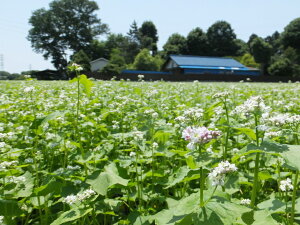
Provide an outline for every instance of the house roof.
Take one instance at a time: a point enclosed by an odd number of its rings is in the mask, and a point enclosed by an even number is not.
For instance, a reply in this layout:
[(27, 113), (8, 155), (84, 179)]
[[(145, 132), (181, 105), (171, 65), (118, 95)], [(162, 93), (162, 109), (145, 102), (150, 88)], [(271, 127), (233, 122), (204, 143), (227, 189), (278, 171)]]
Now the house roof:
[(217, 69), (240, 69), (244, 68), (245, 69), (249, 69), (243, 65), (235, 60), (231, 58), (214, 57), (202, 56), (195, 56), (175, 55), (170, 55), (170, 59), (174, 61), (180, 68), (197, 68), (197, 69), (205, 67), (205, 68), (209, 67)]
[(99, 58), (97, 59), (96, 59), (90, 62), (91, 63), (93, 63), (99, 61), (108, 61), (106, 62), (110, 61), (104, 58)]

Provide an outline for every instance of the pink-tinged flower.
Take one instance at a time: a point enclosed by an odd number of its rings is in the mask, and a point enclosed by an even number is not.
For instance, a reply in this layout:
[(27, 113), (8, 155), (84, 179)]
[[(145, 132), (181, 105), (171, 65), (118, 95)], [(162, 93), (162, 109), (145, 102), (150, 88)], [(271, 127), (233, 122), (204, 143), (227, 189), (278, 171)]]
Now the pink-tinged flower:
[(186, 141), (190, 141), (189, 145), (187, 146), (193, 146), (193, 148), (196, 143), (206, 143), (213, 139), (214, 139), (221, 135), (221, 132), (219, 131), (208, 130), (206, 127), (194, 127), (196, 128), (190, 127), (185, 128), (182, 133), (182, 139), (183, 137)]
[(182, 139), (183, 137), (186, 141), (190, 141), (192, 136), (193, 136), (194, 131), (193, 128), (189, 127), (187, 127), (187, 128), (183, 130), (182, 135)]

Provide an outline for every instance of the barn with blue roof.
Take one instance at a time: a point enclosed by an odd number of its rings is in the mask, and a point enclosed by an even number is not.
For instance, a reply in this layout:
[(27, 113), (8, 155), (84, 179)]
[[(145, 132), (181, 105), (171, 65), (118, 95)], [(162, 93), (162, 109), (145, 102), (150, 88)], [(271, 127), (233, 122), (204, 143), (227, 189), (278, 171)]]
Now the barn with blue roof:
[(170, 55), (163, 67), (164, 71), (172, 72), (176, 74), (222, 74), (239, 75), (256, 76), (260, 75), (260, 71), (257, 69), (247, 67), (235, 60), (231, 58), (201, 56), (172, 55)]

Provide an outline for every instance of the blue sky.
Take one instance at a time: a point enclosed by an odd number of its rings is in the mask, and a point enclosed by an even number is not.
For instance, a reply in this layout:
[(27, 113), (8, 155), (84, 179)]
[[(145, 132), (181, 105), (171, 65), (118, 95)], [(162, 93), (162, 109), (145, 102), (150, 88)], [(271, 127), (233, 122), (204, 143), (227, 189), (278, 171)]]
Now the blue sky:
[[(292, 20), (300, 16), (299, 10), (300, 4), (300, 0), (253, 0), (249, 1), (243, 0), (153, 0), (96, 0), (100, 8), (98, 12), (99, 17), (103, 22), (108, 24), (111, 32), (125, 34), (129, 29), (130, 25), (135, 19), (140, 26), (144, 20), (150, 20), (154, 22), (158, 30), (159, 40), (158, 46), (160, 50), (163, 45), (171, 34), (177, 32), (183, 35), (187, 35), (194, 27), (200, 27), (205, 30), (216, 21), (220, 20), (224, 20), (230, 23), (238, 38), (247, 41), (252, 32), (260, 36), (265, 37), (276, 31), (282, 32), (285, 26)], [(11, 72), (19, 72), (31, 69), (40, 69), (53, 68), (50, 61), (45, 61), (41, 54), (34, 53), (26, 37), (30, 28), (28, 21), (33, 11), (43, 7), (48, 8), (49, 3), (53, 0), (0, 0), (0, 52), (4, 57), (4, 70)]]

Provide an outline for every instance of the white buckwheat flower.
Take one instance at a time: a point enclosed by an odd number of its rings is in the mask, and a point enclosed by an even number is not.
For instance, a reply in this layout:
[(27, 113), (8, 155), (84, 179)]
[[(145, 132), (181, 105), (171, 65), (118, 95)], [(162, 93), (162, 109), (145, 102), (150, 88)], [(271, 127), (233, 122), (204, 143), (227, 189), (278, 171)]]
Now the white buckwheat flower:
[(129, 156), (132, 157), (136, 156), (136, 153), (134, 152), (130, 152)]
[(237, 166), (236, 168), (235, 164), (231, 164), (227, 161), (223, 162), (220, 162), (217, 167), (214, 168), (208, 175), (208, 176), (211, 181), (213, 186), (215, 186), (219, 185), (223, 186), (225, 181), (225, 176), (228, 172), (229, 173), (237, 171)]
[(4, 148), (6, 145), (6, 143), (4, 142), (0, 142), (0, 148)]
[(78, 201), (82, 202), (94, 195), (97, 193), (95, 191), (91, 189), (88, 189), (81, 193), (76, 194), (78, 195), (73, 195), (73, 194), (66, 197), (62, 200), (62, 202), (66, 203), (70, 205), (74, 204)]
[(3, 224), (4, 220), (4, 216), (0, 216), (0, 224)]
[(292, 179), (288, 178), (285, 180), (280, 181), (280, 185), (279, 187), (281, 191), (288, 191), (293, 190), (293, 186), (291, 182), (291, 180)]
[(35, 88), (33, 86), (29, 86), (29, 87), (24, 88), (24, 92), (27, 93), (34, 91)]
[(229, 92), (219, 92), (215, 94), (214, 93), (213, 98), (220, 98), (227, 97), (229, 94)]
[(252, 96), (242, 104), (236, 107), (233, 112), (237, 114), (249, 115), (251, 113), (264, 113), (270, 111), (271, 108), (265, 105), (264, 101), (263, 101), (262, 97), (258, 96)]
[(198, 127), (194, 128), (192, 127), (188, 127), (182, 131), (182, 138), (186, 139), (185, 140), (190, 142), (187, 147), (190, 149), (194, 149), (196, 143), (206, 143), (213, 139), (214, 139), (221, 135), (221, 132), (219, 131), (208, 130), (206, 127)]
[(240, 204), (243, 205), (250, 205), (251, 204), (251, 200), (249, 199), (242, 199)]
[(96, 192), (94, 190), (90, 189), (88, 189), (81, 193), (78, 193), (77, 196), (78, 200), (82, 202), (83, 201), (87, 199), (96, 194)]
[(77, 196), (74, 195), (70, 195), (66, 197), (63, 199), (63, 202), (69, 204), (70, 205), (75, 204), (77, 200)]

